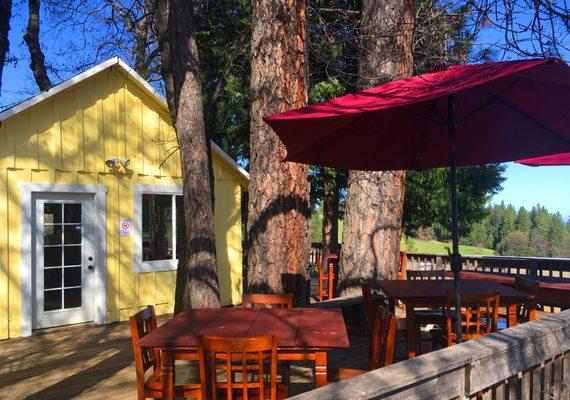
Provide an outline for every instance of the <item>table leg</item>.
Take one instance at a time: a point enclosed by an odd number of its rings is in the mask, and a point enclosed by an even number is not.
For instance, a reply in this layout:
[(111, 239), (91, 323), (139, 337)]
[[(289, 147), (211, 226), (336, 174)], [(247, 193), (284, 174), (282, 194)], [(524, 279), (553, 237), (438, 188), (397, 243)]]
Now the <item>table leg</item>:
[(315, 371), (314, 375), (315, 379), (315, 387), (318, 388), (327, 385), (327, 351), (316, 351), (315, 354)]
[(507, 307), (507, 316), (508, 316), (507, 320), (507, 324), (508, 328), (515, 326), (517, 323), (517, 304), (515, 303), (513, 304), (509, 304)]
[(173, 400), (174, 384), (174, 358), (171, 350), (163, 350), (161, 356), (161, 363), (162, 397), (163, 400)]
[(406, 320), (407, 340), (408, 354), (408, 358), (413, 358), (416, 356), (416, 352), (417, 332), (416, 333), (414, 306), (411, 304), (406, 304)]

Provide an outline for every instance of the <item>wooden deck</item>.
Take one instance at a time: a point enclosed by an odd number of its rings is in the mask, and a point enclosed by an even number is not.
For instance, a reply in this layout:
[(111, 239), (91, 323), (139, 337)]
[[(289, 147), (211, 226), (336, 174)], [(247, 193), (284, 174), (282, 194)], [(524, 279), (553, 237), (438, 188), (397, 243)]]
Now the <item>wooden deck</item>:
[[(133, 355), (128, 325), (124, 323), (101, 326), (88, 325), (68, 327), (46, 332), (27, 338), (5, 340), (0, 342), (0, 398), (5, 399), (48, 400), (53, 399), (63, 400), (72, 399), (136, 399), (136, 394)], [(329, 365), (365, 369), (367, 362), (367, 341), (365, 337), (350, 336), (351, 349), (333, 351), (329, 353)], [(312, 389), (312, 373), (310, 364), (293, 364), (290, 394), (296, 394)], [(397, 353), (401, 358), (405, 353), (405, 344), (402, 338), (398, 339)], [(182, 367), (177, 378), (183, 379)], [(160, 317), (158, 323), (166, 321), (166, 317)]]

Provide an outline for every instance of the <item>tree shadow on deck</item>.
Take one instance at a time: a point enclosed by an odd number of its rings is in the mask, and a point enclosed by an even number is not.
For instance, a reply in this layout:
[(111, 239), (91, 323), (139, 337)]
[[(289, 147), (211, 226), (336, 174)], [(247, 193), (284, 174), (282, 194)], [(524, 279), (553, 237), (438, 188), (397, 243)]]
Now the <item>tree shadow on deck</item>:
[(26, 397), (25, 400), (43, 400), (50, 399), (67, 400), (75, 398), (78, 395), (95, 386), (106, 379), (110, 378), (123, 369), (129, 366), (133, 361), (132, 349), (130, 348), (123, 348), (113, 355), (102, 360), (90, 367), (63, 379), (52, 385)]

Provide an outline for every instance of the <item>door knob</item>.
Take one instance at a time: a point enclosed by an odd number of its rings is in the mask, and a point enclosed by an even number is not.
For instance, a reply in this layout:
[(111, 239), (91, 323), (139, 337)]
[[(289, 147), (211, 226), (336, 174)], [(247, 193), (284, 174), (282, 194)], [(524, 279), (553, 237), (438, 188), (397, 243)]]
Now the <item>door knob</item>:
[(88, 265), (87, 269), (88, 268), (90, 270), (94, 270), (94, 266), (92, 265)]
[(89, 256), (88, 259), (89, 261), (93, 261), (93, 257), (91, 256)]

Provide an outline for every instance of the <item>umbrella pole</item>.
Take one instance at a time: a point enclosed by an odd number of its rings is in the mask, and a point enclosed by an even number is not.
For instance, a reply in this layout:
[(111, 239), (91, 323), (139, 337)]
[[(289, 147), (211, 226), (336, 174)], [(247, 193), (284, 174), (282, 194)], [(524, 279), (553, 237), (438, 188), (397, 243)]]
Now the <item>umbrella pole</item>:
[[(453, 272), (453, 281), (455, 285), (455, 333), (457, 337), (457, 343), (461, 343), (461, 281), (460, 277), (461, 267), (461, 256), (459, 253), (459, 227), (457, 221), (457, 161), (455, 157), (455, 141), (453, 137), (451, 145), (452, 145), (451, 156), (450, 180), (451, 190), (451, 236), (453, 244), (453, 251), (451, 255), (451, 269)], [(450, 137), (451, 135), (451, 127), (450, 129)]]
[(461, 256), (459, 252), (458, 213), (457, 198), (457, 164), (455, 146), (455, 126), (452, 121), (449, 126), (450, 149), (451, 151), (450, 181), (452, 221), (452, 243), (451, 266), (454, 276), (455, 302), (455, 324), (456, 342), (461, 344), (462, 338), (461, 303), (461, 288), (460, 273), (462, 266)]

